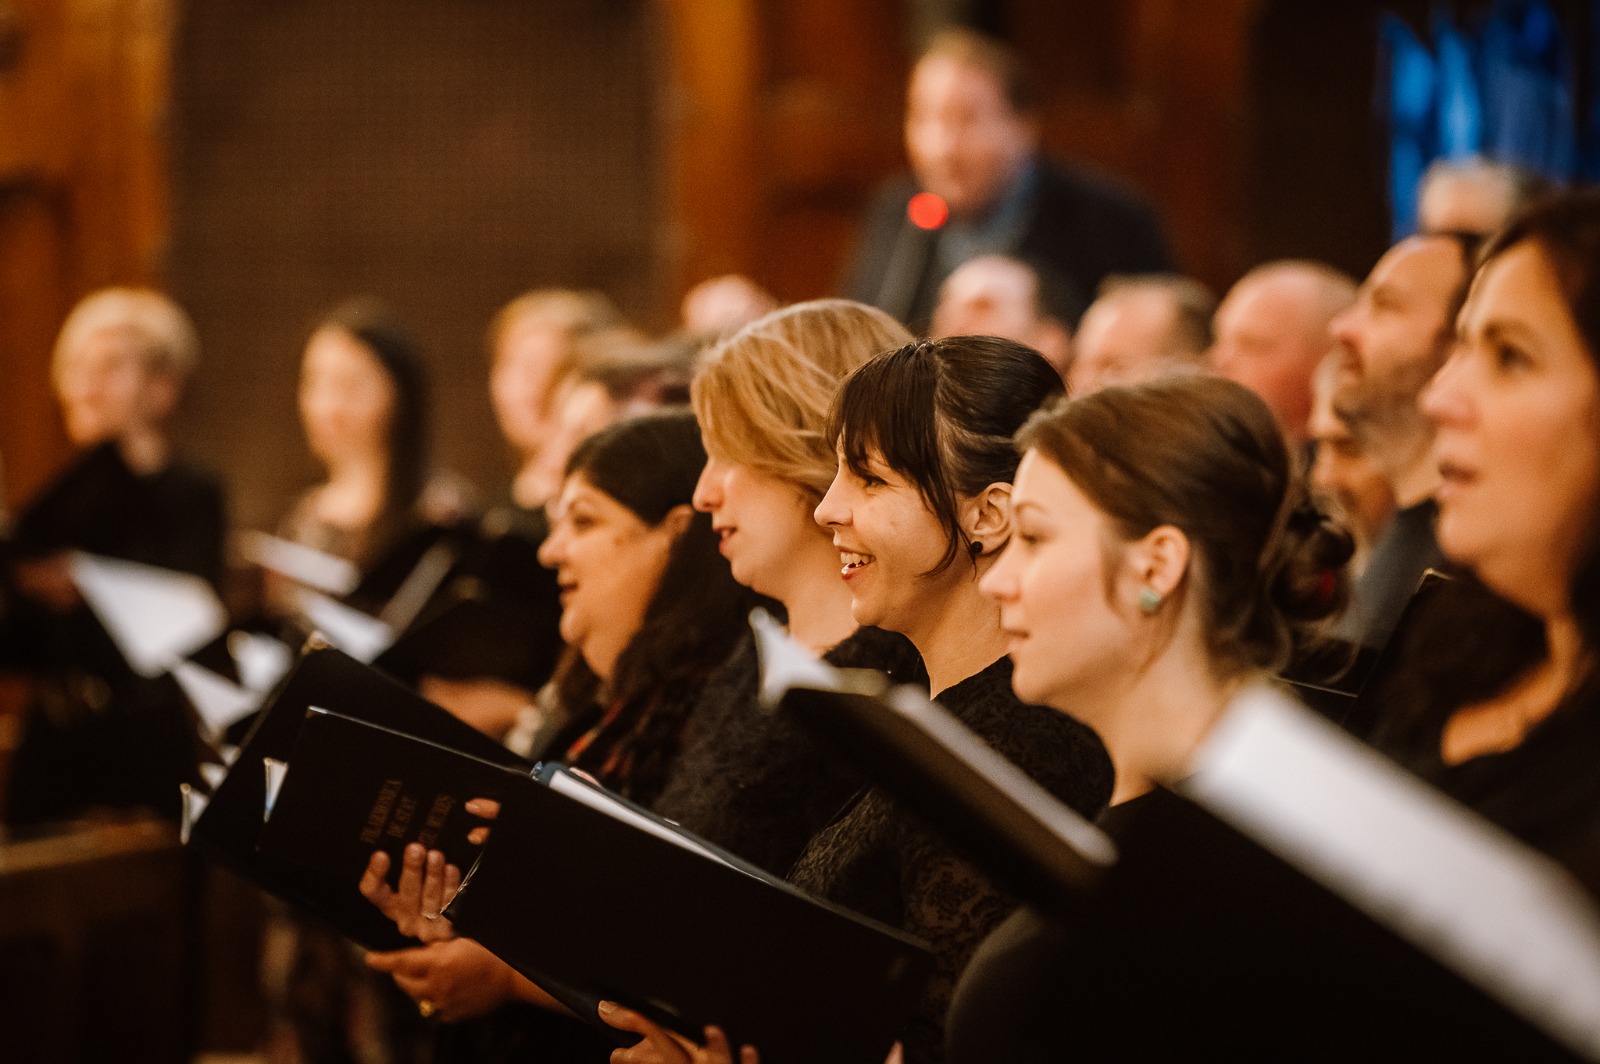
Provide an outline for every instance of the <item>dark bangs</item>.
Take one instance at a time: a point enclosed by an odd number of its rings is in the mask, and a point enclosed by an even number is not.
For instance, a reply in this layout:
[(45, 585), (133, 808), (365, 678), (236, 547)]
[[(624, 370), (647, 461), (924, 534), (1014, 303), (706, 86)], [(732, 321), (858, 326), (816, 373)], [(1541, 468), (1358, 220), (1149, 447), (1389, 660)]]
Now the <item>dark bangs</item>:
[(960, 500), (976, 497), (992, 484), (1012, 482), (1019, 459), (1011, 437), (1035, 409), (1064, 390), (1058, 374), (1038, 352), (1013, 341), (984, 336), (957, 336), (915, 342), (867, 362), (846, 381), (834, 403), (829, 426), (831, 440), (840, 452), (845, 467), (859, 477), (869, 474), (868, 459), (875, 452), (889, 468), (915, 486), (924, 504), (945, 531), (944, 559), (930, 572), (941, 572), (963, 555), (973, 546), (961, 526)]
[(938, 379), (935, 342), (922, 340), (873, 358), (847, 378), (834, 402), (828, 425), (829, 437), (849, 471), (860, 479), (872, 475), (869, 463), (875, 453), (887, 467), (913, 484), (926, 507), (942, 524), (947, 539), (944, 557), (933, 572), (944, 571), (967, 545), (957, 515), (957, 502), (945, 466), (939, 438)]

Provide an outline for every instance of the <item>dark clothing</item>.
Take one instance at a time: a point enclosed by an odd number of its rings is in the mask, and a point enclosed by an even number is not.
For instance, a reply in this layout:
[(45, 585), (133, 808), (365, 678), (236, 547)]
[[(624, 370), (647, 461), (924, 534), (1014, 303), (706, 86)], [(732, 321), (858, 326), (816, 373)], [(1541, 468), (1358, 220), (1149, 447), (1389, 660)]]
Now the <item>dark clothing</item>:
[[(977, 946), (1015, 907), (979, 870), (950, 851), (934, 832), (901, 810), (883, 791), (872, 788), (809, 844), (790, 878), (796, 886), (929, 941), (935, 953), (935, 971), (903, 1039), (907, 1064), (943, 1060), (945, 1014), (957, 978)], [(1093, 818), (1103, 809), (1112, 789), (1112, 766), (1103, 745), (1088, 727), (1057, 711), (1020, 702), (1011, 690), (1011, 662), (1006, 657), (940, 694), (937, 701), (1001, 753), (1079, 813)]]
[[(1015, 223), (1002, 217), (995, 226), (949, 224), (934, 232), (918, 228), (907, 217), (907, 202), (919, 189), (909, 174), (888, 184), (866, 214), (845, 295), (879, 307), (908, 324), (914, 332), (925, 332), (942, 283), (965, 258), (993, 252), (1049, 265), (1087, 301), (1092, 300), (1102, 280), (1112, 274), (1161, 272), (1172, 266), (1159, 221), (1151, 208), (1129, 191), (1098, 176), (1037, 157), (1019, 178), (1025, 198)], [(961, 254), (951, 254), (946, 243), (961, 243)], [(1010, 213), (1003, 195), (998, 213)], [(962, 233), (963, 228), (978, 229), (978, 233)]]
[(1031, 913), (1018, 914), (985, 943), (962, 982), (950, 1018), (951, 1064), (1042, 1064), (1066, 1059), (1160, 1061), (1216, 1058), (1235, 1061), (1316, 1060), (1570, 1060), (1573, 1055), (1539, 1036), (1460, 977), (1217, 818), (1170, 792), (1158, 790), (1131, 805), (1123, 822), (1106, 828), (1118, 843), (1119, 860), (1081, 900), (1079, 911), (1050, 923)]
[[(1051, 992), (1055, 966), (1068, 962), (1070, 932), (1063, 924), (1025, 906), (1012, 913), (977, 949), (954, 991), (947, 1022), (947, 1053), (950, 1064), (1041, 1064), (1059, 1059), (1070, 1038), (1060, 1028), (1060, 1004)], [(1108, 809), (1100, 820), (1100, 827), (1115, 838), (1121, 824), (1152, 799), (1153, 791)]]
[(1349, 607), (1336, 628), (1337, 636), (1358, 646), (1380, 648), (1386, 643), (1407, 603), (1427, 569), (1444, 567), (1446, 563), (1435, 536), (1437, 503), (1431, 498), (1396, 512), (1373, 546), (1367, 566), (1353, 588)]
[[(862, 776), (813, 742), (808, 733), (786, 718), (764, 710), (759, 704), (759, 665), (753, 637), (747, 636), (687, 709), (683, 744), (652, 807), (657, 814), (780, 877), (787, 873), (806, 844), (865, 784)], [(444, 1027), (439, 1064), (470, 1061), (604, 1062), (615, 1043), (586, 1023), (540, 1009), (508, 1005), (483, 1020)], [(840, 668), (876, 668), (903, 682), (917, 682), (921, 676), (920, 656), (904, 637), (874, 629), (860, 629), (827, 653), (824, 659)]]
[(0, 619), (0, 664), (34, 677), (33, 695), (7, 781), (6, 820), (14, 826), (66, 818), (93, 808), (143, 808), (176, 818), (180, 783), (196, 779), (197, 737), (186, 703), (171, 677), (148, 679), (135, 674), (91, 611), (81, 604), (63, 613), (25, 596), (16, 584), (13, 566), (77, 550), (194, 574), (216, 584), (223, 569), (225, 506), (220, 482), (203, 470), (177, 462), (147, 476), (129, 470), (113, 442), (87, 450), (20, 515), (8, 546), (4, 611)]
[(1568, 867), (1590, 891), (1600, 896), (1600, 761), (1600, 682), (1590, 678), (1509, 752), (1478, 756), (1456, 766), (1443, 764), (1440, 741), (1447, 722), (1457, 710), (1495, 697), (1544, 659), (1544, 628), (1537, 620), (1464, 576), (1441, 587), (1423, 612), (1397, 632), (1390, 652), (1398, 656), (1398, 668), (1387, 662), (1362, 697), (1375, 702), (1378, 722), (1373, 743), (1462, 803)]
[[(667, 785), (654, 807), (658, 814), (777, 876), (786, 876), (811, 838), (834, 818), (868, 783), (858, 771), (816, 743), (805, 729), (785, 715), (762, 709), (758, 697), (759, 671), (754, 639), (747, 638), (727, 665), (708, 684), (691, 716), (688, 737)], [(895, 682), (925, 682), (918, 653), (905, 637), (877, 629), (861, 628), (824, 655), (824, 660), (839, 668), (868, 668), (888, 673)]]

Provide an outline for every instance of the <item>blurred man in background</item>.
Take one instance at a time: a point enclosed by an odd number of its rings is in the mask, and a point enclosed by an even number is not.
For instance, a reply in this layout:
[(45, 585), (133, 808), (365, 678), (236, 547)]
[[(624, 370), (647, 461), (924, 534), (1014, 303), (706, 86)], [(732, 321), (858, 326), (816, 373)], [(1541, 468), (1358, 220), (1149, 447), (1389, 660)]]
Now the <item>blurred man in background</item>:
[(1082, 315), (1085, 302), (1073, 287), (1048, 267), (1036, 267), (1018, 259), (1000, 255), (982, 255), (959, 266), (941, 286), (939, 302), (934, 311), (930, 335), (935, 338), (957, 335), (991, 335), (1014, 340), (1038, 350), (1065, 379), (1071, 357), (1072, 323)]
[(1312, 405), (1313, 377), (1332, 345), (1329, 323), (1355, 301), (1356, 285), (1347, 275), (1314, 261), (1281, 260), (1256, 267), (1239, 280), (1226, 294), (1214, 318), (1215, 342), (1209, 357), (1216, 372), (1252, 389), (1266, 401), (1292, 444), (1305, 443)]
[(1079, 396), (1113, 384), (1132, 384), (1179, 372), (1197, 372), (1206, 369), (1205, 356), (1211, 345), (1211, 323), (1216, 307), (1216, 297), (1197, 280), (1168, 274), (1113, 278), (1104, 283), (1097, 299), (1084, 314), (1074, 341), (1074, 354), (1068, 381), (1070, 393)]
[(1100, 178), (1056, 164), (1041, 155), (1034, 88), (1017, 58), (1000, 43), (964, 29), (937, 34), (913, 69), (908, 92), (904, 137), (912, 174), (890, 184), (878, 197), (864, 224), (846, 295), (882, 308), (921, 333), (929, 321), (941, 283), (963, 262), (981, 255), (998, 253), (1050, 264), (1082, 292), (1094, 292), (1107, 274), (1160, 271), (1169, 268), (1167, 248), (1154, 212), (1131, 193)]

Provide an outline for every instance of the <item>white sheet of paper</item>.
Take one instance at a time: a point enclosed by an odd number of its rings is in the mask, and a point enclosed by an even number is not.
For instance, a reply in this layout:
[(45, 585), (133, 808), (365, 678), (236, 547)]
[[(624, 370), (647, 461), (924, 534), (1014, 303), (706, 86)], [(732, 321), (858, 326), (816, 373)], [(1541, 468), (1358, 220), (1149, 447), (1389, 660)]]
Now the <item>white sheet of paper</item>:
[(829, 665), (796, 642), (772, 616), (759, 608), (749, 618), (756, 635), (761, 671), (761, 699), (774, 706), (789, 688), (873, 694), (991, 782), (1080, 855), (1097, 864), (1108, 867), (1116, 860), (1116, 849), (1109, 837), (1069, 808), (942, 707), (929, 700), (925, 693), (908, 685), (886, 689), (887, 678), (864, 670), (842, 670)]
[(431, 600), (445, 579), (455, 566), (457, 559), (456, 549), (449, 542), (438, 542), (425, 552), (380, 613), (380, 619), (397, 631), (403, 631), (412, 624)]
[(786, 689), (795, 688), (834, 691), (877, 693), (887, 688), (886, 680), (865, 684), (861, 675), (865, 670), (841, 670), (828, 664), (793, 639), (782, 625), (764, 609), (756, 608), (748, 618), (755, 633), (761, 680), (760, 698), (766, 706), (776, 707)]
[(219, 636), (228, 624), (225, 608), (210, 585), (198, 576), (128, 561), (75, 552), (70, 557), (71, 575), (84, 600), (101, 622), (131, 667), (143, 677), (160, 676), (189, 654)]
[(263, 822), (270, 818), (275, 802), (289, 770), (289, 763), (274, 758), (262, 758), (265, 775), (266, 788), (263, 812)]
[(316, 549), (258, 531), (243, 531), (237, 536), (236, 543), (241, 555), (245, 560), (288, 577), (300, 584), (334, 596), (346, 596), (356, 589), (360, 580), (360, 569), (352, 562)]
[(213, 793), (226, 779), (228, 771), (227, 766), (213, 762), (204, 762), (199, 765), (199, 770), (202, 780)]
[(1558, 865), (1271, 688), (1258, 687), (1240, 694), (1195, 758), (1193, 774), (1177, 786), (1180, 791), (1579, 1052), (1600, 1060), (1600, 917), (1586, 892)]
[(265, 693), (275, 686), (292, 668), (295, 660), (294, 651), (282, 641), (263, 634), (245, 631), (236, 631), (229, 634), (227, 644), (229, 652), (238, 670), (242, 686), (250, 691)]
[(224, 733), (228, 727), (247, 716), (260, 706), (262, 695), (232, 683), (226, 678), (192, 661), (184, 660), (175, 664), (171, 672), (213, 739)]
[(393, 643), (397, 632), (380, 620), (319, 593), (301, 588), (296, 595), (297, 606), (304, 618), (334, 646), (364, 664), (370, 663)]
[(209, 797), (187, 783), (180, 785), (181, 799), (180, 842), (185, 844), (189, 842), (193, 826), (208, 805)]

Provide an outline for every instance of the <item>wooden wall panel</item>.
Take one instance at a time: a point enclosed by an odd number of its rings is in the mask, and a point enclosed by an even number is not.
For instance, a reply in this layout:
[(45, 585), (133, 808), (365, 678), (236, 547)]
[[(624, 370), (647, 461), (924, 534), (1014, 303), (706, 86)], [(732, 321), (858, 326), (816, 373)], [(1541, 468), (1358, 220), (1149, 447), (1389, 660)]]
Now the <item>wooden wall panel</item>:
[[(674, 234), (672, 277), (677, 291), (718, 272), (747, 272), (787, 300), (835, 292), (853, 242), (860, 213), (877, 184), (906, 165), (900, 132), (905, 81), (915, 46), (910, 32), (926, 13), (915, 3), (862, 5), (838, 0), (720, 0), (712, 4), (670, 0), (666, 5), (673, 77), (666, 140), (676, 166), (668, 194)], [(1220, 288), (1248, 266), (1242, 193), (1250, 35), (1256, 0), (1134, 0), (1065, 4), (1050, 0), (1012, 0), (979, 6), (983, 26), (1012, 42), (1039, 77), (1045, 146), (1054, 154), (1116, 176), (1143, 192), (1164, 212), (1181, 266)]]
[(745, 272), (788, 301), (832, 293), (850, 249), (857, 217), (877, 183), (902, 165), (900, 122), (907, 57), (899, 4), (859, 4), (844, 0), (713, 0), (669, 0), (663, 5), (670, 56), (664, 134), (672, 169), (667, 192), (672, 229), (668, 273), (677, 294), (699, 281), (724, 272)]

